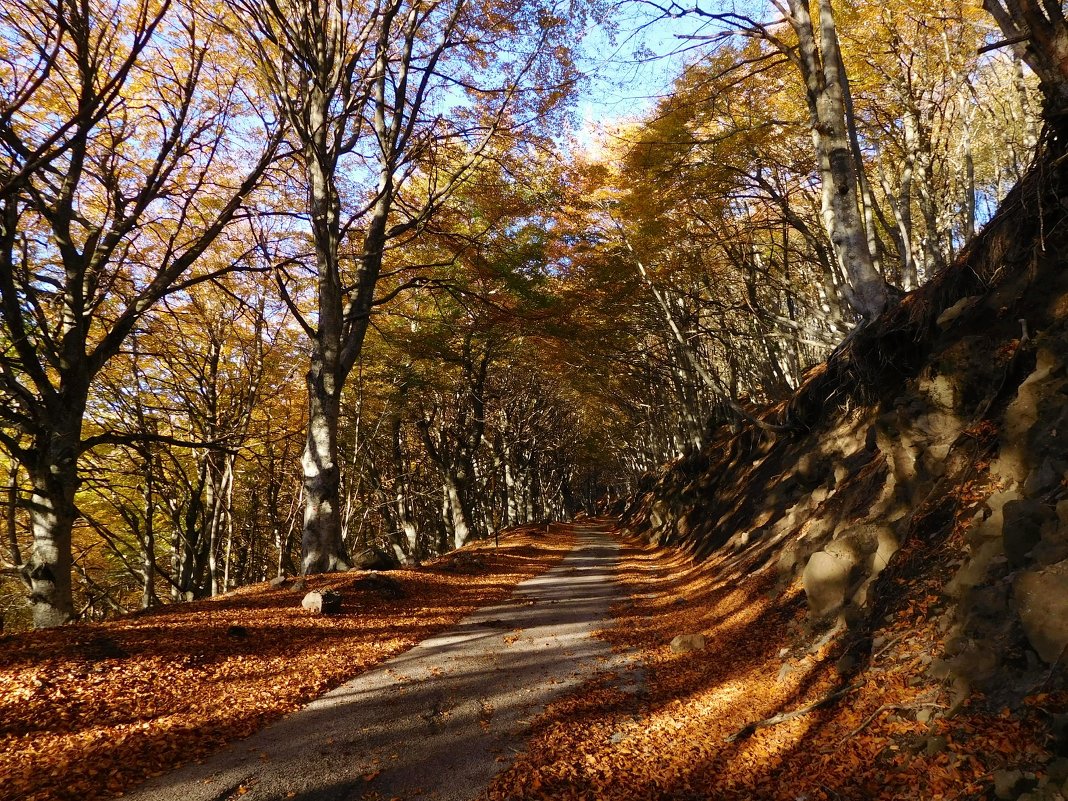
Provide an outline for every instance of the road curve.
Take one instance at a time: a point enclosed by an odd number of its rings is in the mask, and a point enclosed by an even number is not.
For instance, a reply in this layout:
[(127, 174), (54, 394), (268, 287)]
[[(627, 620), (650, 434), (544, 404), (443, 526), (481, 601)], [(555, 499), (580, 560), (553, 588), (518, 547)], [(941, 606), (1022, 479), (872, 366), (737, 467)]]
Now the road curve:
[(230, 746), (200, 764), (189, 765), (144, 784), (123, 796), (138, 801), (227, 801), (231, 799), (319, 801), (405, 800), (466, 801), (479, 795), (522, 747), (529, 722), (552, 700), (578, 687), (596, 671), (627, 671), (627, 664), (592, 634), (609, 624), (609, 609), (622, 593), (613, 578), (619, 548), (600, 526), (575, 524), (576, 546), (561, 563), (540, 576), (520, 583), (510, 601), (480, 609), (452, 628), (344, 684), (295, 713)]

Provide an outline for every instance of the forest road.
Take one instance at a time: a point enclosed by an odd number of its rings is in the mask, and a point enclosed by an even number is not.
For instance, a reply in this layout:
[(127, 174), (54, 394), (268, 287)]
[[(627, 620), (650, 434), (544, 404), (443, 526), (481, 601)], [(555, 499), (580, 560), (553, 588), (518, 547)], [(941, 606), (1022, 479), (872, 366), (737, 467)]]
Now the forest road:
[(140, 801), (207, 801), (295, 799), (299, 801), (381, 801), (417, 799), (464, 801), (477, 797), (523, 746), (530, 722), (550, 701), (578, 687), (596, 672), (613, 671), (624, 691), (638, 692), (642, 672), (592, 634), (610, 624), (609, 607), (623, 595), (613, 576), (619, 549), (603, 528), (595, 524), (575, 525), (576, 546), (563, 561), (542, 575), (519, 584), (509, 601), (480, 609), (453, 627), (332, 691), (297, 712), (232, 745), (201, 763), (189, 765), (132, 790), (123, 797)]

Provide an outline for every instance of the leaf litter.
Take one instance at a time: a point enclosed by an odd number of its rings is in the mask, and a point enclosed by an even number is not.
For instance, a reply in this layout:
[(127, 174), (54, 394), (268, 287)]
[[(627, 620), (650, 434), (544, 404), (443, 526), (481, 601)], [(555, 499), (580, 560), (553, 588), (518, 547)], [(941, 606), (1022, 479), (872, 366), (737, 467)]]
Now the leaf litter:
[[(450, 555), (420, 568), (390, 571), (405, 593), (400, 599), (353, 587), (365, 572), (309, 576), (303, 590), (257, 584), (208, 600), (162, 607), (101, 624), (79, 625), (0, 637), (0, 800), (5, 801), (66, 801), (111, 797), (144, 780), (210, 754), (229, 741), (248, 736), (262, 726), (451, 625), (475, 609), (507, 598), (517, 583), (547, 570), (570, 551), (574, 539), (561, 527), (547, 536), (543, 527), (528, 527), (501, 536), (499, 550), (489, 542), (464, 547), (465, 569), (457, 570)], [(305, 591), (341, 591), (344, 603), (339, 615), (313, 615), (299, 607)]]
[[(842, 637), (820, 637), (804, 627), (805, 599), (799, 584), (777, 589), (771, 569), (753, 569), (741, 579), (716, 555), (697, 567), (684, 554), (629, 541), (622, 548), (620, 574), (629, 598), (617, 607), (615, 627), (601, 633), (616, 650), (629, 653), (642, 665), (644, 680), (639, 691), (623, 691), (615, 675), (603, 674), (574, 694), (551, 705), (532, 726), (529, 745), (482, 797), (482, 801), (587, 799), (591, 801), (721, 800), (836, 801), (843, 799), (992, 799), (995, 772), (1016, 769), (1033, 785), (1042, 782), (1050, 753), (1048, 713), (1068, 708), (1064, 693), (1035, 692), (1013, 711), (996, 709), (977, 692), (948, 714), (955, 701), (952, 687), (927, 675), (930, 655), (941, 652), (944, 636), (937, 624), (938, 596), (919, 580), (907, 589), (913, 600), (880, 629), (881, 642), (866, 667), (847, 679), (841, 675)], [(667, 644), (679, 633), (704, 633), (709, 641), (703, 651), (675, 654)], [(1062, 798), (1051, 783), (1044, 798)]]

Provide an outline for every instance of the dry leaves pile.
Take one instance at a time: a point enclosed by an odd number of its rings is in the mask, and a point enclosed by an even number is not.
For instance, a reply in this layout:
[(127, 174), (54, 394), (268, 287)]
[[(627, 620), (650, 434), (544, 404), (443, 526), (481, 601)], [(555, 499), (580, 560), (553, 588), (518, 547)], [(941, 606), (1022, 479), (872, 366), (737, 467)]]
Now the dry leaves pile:
[[(639, 694), (621, 692), (611, 676), (550, 708), (534, 726), (531, 746), (485, 795), (493, 801), (520, 799), (642, 799), (806, 799), (947, 799), (987, 797), (996, 770), (1015, 767), (1041, 774), (1046, 727), (1038, 723), (1038, 707), (1064, 710), (1066, 699), (1038, 693), (1013, 715), (993, 708), (975, 695), (952, 717), (940, 715), (954, 702), (952, 690), (926, 674), (933, 655), (941, 654), (937, 597), (921, 585), (908, 587), (910, 598), (880, 630), (872, 662), (856, 675), (843, 680), (836, 665), (841, 655), (838, 639), (810, 652), (815, 636), (803, 634), (804, 595), (796, 586), (784, 594), (773, 592), (772, 570), (742, 571), (713, 559), (697, 570), (685, 559), (631, 544), (625, 546), (622, 570), (632, 598), (618, 612), (619, 626), (604, 634), (619, 648), (632, 649), (646, 664), (646, 686)], [(667, 645), (674, 635), (701, 632), (709, 638), (704, 652), (673, 654)], [(770, 726), (747, 730), (749, 724), (809, 706), (843, 688), (850, 687), (827, 705)]]
[(499, 551), (490, 544), (463, 549), (480, 556), (451, 573), (440, 564), (389, 573), (401, 583), (406, 597), (393, 601), (373, 591), (351, 588), (361, 573), (311, 577), (307, 589), (337, 589), (344, 593), (342, 615), (316, 617), (299, 608), (304, 591), (258, 585), (213, 600), (168, 607), (105, 624), (69, 627), (0, 638), (0, 800), (51, 801), (108, 797), (144, 779), (210, 753), (227, 741), (246, 736), (262, 725), (447, 626), (475, 608), (506, 598), (516, 583), (545, 570), (569, 551), (572, 539), (567, 534), (539, 535), (538, 529), (503, 535)]

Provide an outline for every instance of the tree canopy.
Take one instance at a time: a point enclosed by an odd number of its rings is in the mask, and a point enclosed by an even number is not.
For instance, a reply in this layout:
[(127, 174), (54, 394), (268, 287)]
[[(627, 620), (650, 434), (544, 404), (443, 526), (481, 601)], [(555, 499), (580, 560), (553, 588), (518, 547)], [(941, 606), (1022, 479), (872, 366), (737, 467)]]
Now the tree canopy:
[(279, 574), (342, 569), (368, 556), (414, 563), (510, 525), (567, 517), (641, 485), (650, 470), (701, 446), (713, 428), (753, 419), (754, 405), (783, 398), (850, 333), (953, 262), (1064, 121), (1066, 24), (1058, 6), (1017, 0), (985, 3), (783, 1), (758, 20), (711, 5), (633, 4), (670, 23), (686, 56), (661, 99), (578, 140), (576, 108), (591, 97), (582, 38), (591, 25), (610, 24), (618, 8), (585, 0), (374, 0), (370, 2), (235, 0), (213, 6), (186, 2), (5, 0), (0, 3), (0, 456), (7, 480), (2, 592), (6, 624), (47, 626), (223, 592)]

